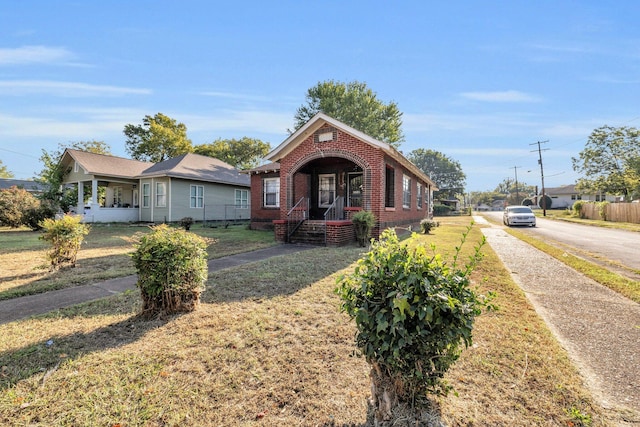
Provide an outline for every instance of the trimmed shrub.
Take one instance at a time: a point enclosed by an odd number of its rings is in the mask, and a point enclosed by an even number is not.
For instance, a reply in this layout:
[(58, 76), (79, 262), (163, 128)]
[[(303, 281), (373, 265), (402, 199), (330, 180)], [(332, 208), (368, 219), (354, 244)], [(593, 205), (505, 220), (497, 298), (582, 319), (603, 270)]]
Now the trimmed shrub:
[(579, 201), (574, 202), (573, 207), (572, 205), (573, 216), (580, 217), (578, 218), (583, 218), (582, 211), (582, 207), (584, 206), (585, 202), (581, 200), (577, 200)]
[(607, 221), (607, 208), (610, 202), (606, 201), (600, 201), (602, 202), (597, 202), (598, 212), (600, 216), (603, 221)]
[(439, 223), (430, 218), (426, 218), (420, 221), (420, 227), (423, 234), (430, 234), (431, 229), (435, 228), (439, 226)]
[(53, 219), (56, 213), (56, 209), (52, 205), (50, 201), (45, 200), (41, 200), (38, 207), (28, 209), (24, 214), (23, 220), (25, 225), (35, 231), (41, 230), (45, 219)]
[[(451, 388), (442, 382), (442, 377), (461, 354), (461, 345), (468, 346), (472, 344), (472, 329), (474, 321), (492, 297), (484, 298), (470, 288), (470, 274), (481, 258), (480, 250), (485, 239), (476, 247), (475, 254), (462, 270), (455, 265), (461, 246), (456, 248), (453, 266), (446, 265), (433, 246), (430, 254), (422, 244), (412, 248), (400, 243), (393, 229), (388, 229), (383, 232), (379, 241), (373, 241), (371, 250), (358, 261), (353, 274), (339, 277), (336, 292), (342, 299), (342, 309), (356, 322), (357, 330), (356, 340), (357, 346), (371, 366), (372, 394), (371, 407), (376, 425), (396, 425), (391, 422), (401, 414), (405, 421), (402, 425), (418, 425), (428, 410), (428, 393), (446, 394)], [(466, 240), (470, 228), (463, 234), (462, 243)]]
[(52, 244), (52, 248), (47, 254), (51, 269), (56, 270), (66, 265), (75, 266), (78, 253), (85, 236), (89, 233), (90, 227), (85, 224), (81, 224), (81, 216), (65, 215), (59, 219), (46, 218), (42, 221), (41, 226), (43, 230), (43, 235), (39, 238)]
[(371, 236), (371, 232), (375, 224), (375, 217), (372, 212), (362, 210), (357, 212), (353, 215), (351, 219), (354, 225), (356, 237), (358, 244), (362, 247), (366, 246)]
[(8, 226), (13, 228), (17, 228), (25, 224), (25, 214), (29, 209), (33, 209), (39, 207), (39, 202), (32, 194), (25, 190), (14, 186), (8, 189), (0, 190), (0, 224)]
[(142, 316), (147, 317), (152, 317), (192, 311), (196, 309), (199, 303), (201, 293), (204, 289), (208, 273), (207, 260), (207, 241), (201, 237), (180, 229), (173, 229), (164, 224), (153, 228), (152, 232), (141, 237), (132, 256), (138, 275), (137, 285), (140, 289), (143, 302)]
[(434, 204), (433, 209), (433, 214), (436, 216), (446, 216), (450, 214), (452, 212), (453, 208), (447, 205), (439, 204)]

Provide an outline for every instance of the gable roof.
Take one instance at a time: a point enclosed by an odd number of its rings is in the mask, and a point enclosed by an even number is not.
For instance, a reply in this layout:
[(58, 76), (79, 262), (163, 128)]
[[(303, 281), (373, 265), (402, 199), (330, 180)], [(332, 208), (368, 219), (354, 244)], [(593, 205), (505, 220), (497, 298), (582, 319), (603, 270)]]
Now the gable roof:
[(250, 187), (250, 179), (247, 175), (242, 173), (232, 166), (218, 159), (191, 153), (187, 153), (155, 164), (149, 167), (139, 174), (138, 178), (160, 177), (165, 176), (175, 178), (190, 179), (200, 181), (212, 182)]
[(388, 155), (414, 174), (419, 177), (432, 186), (434, 191), (438, 190), (437, 185), (421, 170), (406, 158), (397, 150), (389, 144), (376, 139), (321, 112), (315, 115), (306, 123), (292, 134), (268, 154), (265, 158), (273, 162), (278, 162), (285, 157), (304, 141), (307, 137), (320, 128), (326, 123), (362, 141), (375, 149), (382, 150)]
[(574, 184), (570, 184), (572, 185), (566, 185), (558, 187), (547, 188), (546, 187), (545, 192), (547, 195), (552, 194), (559, 195), (563, 195), (580, 194), (580, 192), (576, 190), (576, 185)]
[(99, 175), (124, 178), (133, 178), (141, 173), (146, 169), (153, 165), (153, 163), (123, 158), (109, 155), (99, 154), (67, 148), (64, 152), (60, 161), (61, 164), (71, 158), (77, 162), (85, 171), (88, 175)]

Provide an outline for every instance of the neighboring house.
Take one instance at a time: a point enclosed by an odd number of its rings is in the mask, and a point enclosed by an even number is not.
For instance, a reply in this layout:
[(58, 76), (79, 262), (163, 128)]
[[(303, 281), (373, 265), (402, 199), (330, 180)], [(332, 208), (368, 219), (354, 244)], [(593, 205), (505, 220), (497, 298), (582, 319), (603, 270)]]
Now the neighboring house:
[(573, 204), (578, 200), (589, 201), (605, 201), (614, 202), (618, 199), (614, 196), (603, 193), (599, 194), (587, 194), (577, 191), (575, 185), (565, 185), (565, 186), (550, 188), (545, 188), (545, 195), (551, 198), (551, 209), (559, 209), (572, 208)]
[(20, 189), (23, 189), (32, 194), (37, 195), (41, 194), (46, 190), (45, 186), (40, 183), (33, 181), (28, 180), (12, 179), (0, 178), (0, 190), (8, 189), (15, 186)]
[[(62, 184), (78, 187), (78, 203), (77, 212), (84, 214), (86, 222), (175, 222), (186, 216), (198, 221), (249, 219), (249, 178), (231, 166), (217, 159), (189, 153), (156, 164), (77, 150), (66, 149), (59, 163), (68, 170)], [(85, 191), (91, 195), (85, 198)]]
[[(363, 209), (372, 212), (377, 220), (372, 235), (377, 238), (383, 229), (396, 226), (418, 226), (420, 220), (432, 216), (433, 194), (437, 189), (433, 181), (389, 144), (377, 140), (322, 113), (318, 113), (265, 157), (273, 163), (250, 170), (252, 194), (251, 228), (274, 228), (277, 241), (305, 241), (304, 234), (324, 234), (324, 240), (318, 243), (337, 245), (348, 243), (354, 239), (353, 223), (349, 220), (354, 213)], [(303, 236), (295, 236), (301, 229)]]

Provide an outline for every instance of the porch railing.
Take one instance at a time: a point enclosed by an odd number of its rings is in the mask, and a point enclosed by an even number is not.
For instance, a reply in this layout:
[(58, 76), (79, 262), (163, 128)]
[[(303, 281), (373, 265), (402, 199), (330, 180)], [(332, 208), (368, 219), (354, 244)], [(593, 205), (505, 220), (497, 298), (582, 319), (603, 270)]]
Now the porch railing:
[(327, 243), (327, 226), (325, 222), (335, 220), (340, 220), (344, 219), (344, 198), (341, 196), (337, 196), (334, 200), (332, 204), (328, 207), (324, 214), (325, 228), (324, 226), (325, 232), (325, 246)]
[(303, 196), (287, 213), (287, 242), (289, 242), (291, 237), (300, 226), (308, 217), (309, 199)]
[(341, 196), (337, 196), (333, 202), (327, 209), (324, 214), (324, 221), (336, 220), (340, 220), (344, 219), (344, 198)]

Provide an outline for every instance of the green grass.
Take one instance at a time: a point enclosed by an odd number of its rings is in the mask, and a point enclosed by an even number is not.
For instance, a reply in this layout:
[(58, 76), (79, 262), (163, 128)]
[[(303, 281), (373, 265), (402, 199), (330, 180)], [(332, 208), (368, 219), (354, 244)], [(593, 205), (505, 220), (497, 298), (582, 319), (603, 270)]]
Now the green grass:
[[(5, 229), (0, 230), (0, 254), (3, 260), (0, 272), (0, 300), (3, 300), (81, 285), (90, 284), (109, 279), (135, 274), (135, 268), (129, 255), (134, 249), (135, 234), (148, 232), (150, 228), (124, 225), (94, 224), (86, 238), (79, 253), (76, 267), (51, 272), (48, 267), (45, 254), (48, 248), (47, 244), (39, 239), (40, 233), (25, 229), (17, 231)], [(194, 233), (212, 239), (215, 243), (208, 247), (208, 254), (211, 259), (268, 247), (276, 244), (272, 232), (264, 231), (252, 231), (241, 225), (233, 225), (226, 228), (205, 228), (197, 224), (190, 230)]]

